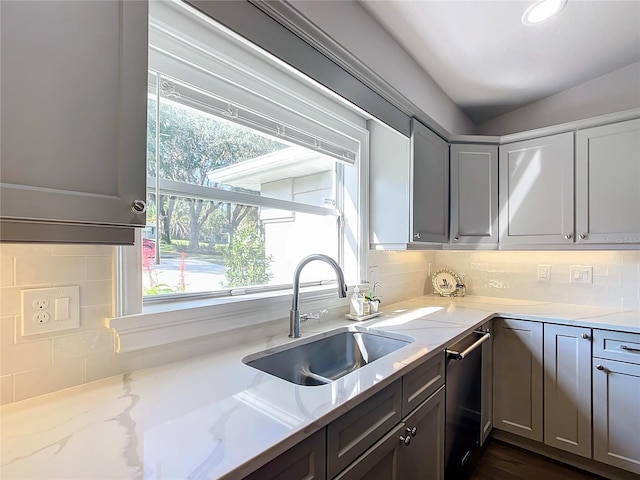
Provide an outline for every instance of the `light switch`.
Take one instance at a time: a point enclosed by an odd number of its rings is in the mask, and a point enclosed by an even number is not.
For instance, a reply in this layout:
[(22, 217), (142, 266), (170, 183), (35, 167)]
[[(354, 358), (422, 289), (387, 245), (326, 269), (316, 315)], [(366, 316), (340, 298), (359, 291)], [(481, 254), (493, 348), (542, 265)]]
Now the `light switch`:
[(69, 297), (55, 298), (55, 315), (54, 319), (58, 321), (69, 320), (69, 307), (70, 301)]
[(572, 283), (591, 284), (593, 281), (593, 267), (589, 266), (571, 265), (570, 268), (570, 282)]

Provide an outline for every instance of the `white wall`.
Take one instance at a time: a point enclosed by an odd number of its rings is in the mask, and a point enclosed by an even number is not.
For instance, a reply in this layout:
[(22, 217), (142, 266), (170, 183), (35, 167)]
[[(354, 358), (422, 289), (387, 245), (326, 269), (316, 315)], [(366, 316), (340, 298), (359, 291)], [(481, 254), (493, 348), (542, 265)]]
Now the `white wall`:
[(477, 126), (476, 134), (491, 135), (504, 135), (583, 119), (640, 107), (640, 63), (635, 63), (595, 79), (533, 103), (481, 124)]
[(433, 80), (418, 65), (413, 59), (380, 25), (358, 2), (350, 0), (336, 0), (328, 2), (324, 0), (291, 0), (290, 3), (317, 26), (376, 73), (441, 126), (452, 134), (468, 134), (474, 132), (474, 125)]

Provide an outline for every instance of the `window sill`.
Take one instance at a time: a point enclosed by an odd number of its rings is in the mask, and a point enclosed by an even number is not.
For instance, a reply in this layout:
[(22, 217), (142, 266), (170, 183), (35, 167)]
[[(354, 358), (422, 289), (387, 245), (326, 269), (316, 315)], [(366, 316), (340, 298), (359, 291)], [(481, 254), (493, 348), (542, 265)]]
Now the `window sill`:
[[(279, 292), (270, 292), (251, 294), (241, 296), (202, 300), (178, 301), (147, 306), (142, 313), (107, 319), (106, 326), (114, 331), (116, 340), (116, 353), (126, 353), (193, 339), (213, 334), (256, 325), (281, 319), (286, 323), (291, 306), (291, 290)], [(347, 299), (338, 298), (334, 286), (305, 287), (300, 294), (300, 303), (304, 312), (346, 305)]]

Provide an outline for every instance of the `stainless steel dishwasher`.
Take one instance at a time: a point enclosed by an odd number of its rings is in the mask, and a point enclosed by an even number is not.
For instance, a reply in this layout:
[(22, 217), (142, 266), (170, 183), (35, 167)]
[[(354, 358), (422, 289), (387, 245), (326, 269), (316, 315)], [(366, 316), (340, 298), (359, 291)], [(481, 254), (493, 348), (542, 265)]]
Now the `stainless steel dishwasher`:
[[(483, 440), (483, 384), (482, 380), (483, 344), (490, 340), (491, 334), (488, 328), (482, 327), (446, 349), (447, 356), (446, 367), (446, 419), (445, 442), (445, 480), (456, 480), (468, 478), (480, 457)], [(485, 352), (484, 361), (490, 362)], [(491, 388), (490, 381), (484, 388)]]

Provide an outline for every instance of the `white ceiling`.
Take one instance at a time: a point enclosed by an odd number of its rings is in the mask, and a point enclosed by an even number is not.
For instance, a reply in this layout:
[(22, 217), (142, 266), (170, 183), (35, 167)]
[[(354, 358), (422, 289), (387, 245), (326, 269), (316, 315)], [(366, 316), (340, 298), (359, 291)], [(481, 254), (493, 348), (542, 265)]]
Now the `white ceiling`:
[(360, 0), (369, 13), (411, 54), (417, 62), (469, 117), (476, 124), (480, 123), (532, 102), (598, 77), (633, 63), (640, 61), (640, 0), (569, 0), (563, 10), (553, 19), (537, 26), (526, 26), (521, 23), (521, 15), (534, 1), (508, 0), (417, 0)]

